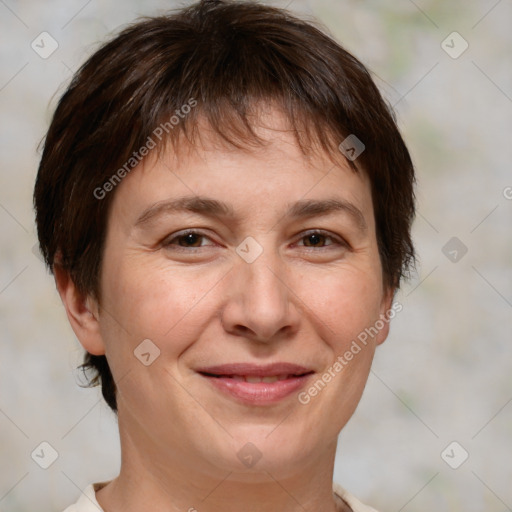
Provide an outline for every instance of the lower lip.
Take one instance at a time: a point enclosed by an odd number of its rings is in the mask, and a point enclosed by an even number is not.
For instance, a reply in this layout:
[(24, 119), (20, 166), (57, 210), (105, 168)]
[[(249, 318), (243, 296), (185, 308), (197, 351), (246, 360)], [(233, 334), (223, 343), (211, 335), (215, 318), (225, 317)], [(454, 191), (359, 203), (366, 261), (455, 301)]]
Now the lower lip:
[(215, 387), (223, 392), (236, 398), (245, 403), (261, 405), (273, 404), (287, 397), (304, 386), (305, 382), (312, 374), (308, 374), (283, 380), (277, 381), (272, 383), (264, 382), (251, 383), (237, 380), (227, 377), (211, 377), (203, 374), (199, 374), (205, 378)]

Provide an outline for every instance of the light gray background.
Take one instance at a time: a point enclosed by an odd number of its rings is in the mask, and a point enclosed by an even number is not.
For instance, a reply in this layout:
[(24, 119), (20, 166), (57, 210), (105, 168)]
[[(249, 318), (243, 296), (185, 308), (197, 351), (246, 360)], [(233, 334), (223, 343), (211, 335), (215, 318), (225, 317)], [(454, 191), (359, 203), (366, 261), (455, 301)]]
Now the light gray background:
[[(334, 479), (365, 501), (384, 511), (493, 512), (512, 510), (512, 347), (512, 199), (511, 144), (512, 122), (512, 1), (474, 0), (469, 2), (424, 0), (410, 1), (289, 0), (271, 3), (319, 18), (337, 39), (369, 66), (387, 99), (396, 106), (399, 123), (417, 165), (419, 211), (413, 234), (421, 258), (417, 274), (396, 297), (405, 308), (393, 321), (390, 337), (378, 350), (365, 394), (355, 415), (341, 435)], [(138, 15), (159, 13), (180, 3), (160, 1), (78, 0), (26, 1), (0, 0), (0, 90), (1, 128), (0, 219), (1, 228), (0, 315), (2, 325), (0, 351), (0, 511), (60, 511), (75, 500), (86, 484), (115, 477), (120, 466), (116, 419), (101, 400), (99, 389), (81, 389), (76, 367), (82, 360), (82, 350), (72, 332), (53, 284), (33, 250), (36, 242), (31, 197), (39, 156), (36, 147), (43, 136), (57, 100), (77, 68), (105, 37)], [(48, 470), (41, 469), (31, 458), (31, 452), (44, 440), (57, 450), (59, 457)], [(29, 45), (43, 31), (48, 31), (60, 46), (48, 59), (42, 59)], [(470, 454), (458, 469), (451, 469), (440, 454), (454, 440)], [(469, 250), (458, 262), (451, 262), (441, 249), (454, 236)], [(446, 44), (460, 50), (458, 37), (445, 39), (456, 30), (470, 46), (456, 60), (446, 53)], [(452, 463), (460, 458), (460, 447), (447, 452)]]

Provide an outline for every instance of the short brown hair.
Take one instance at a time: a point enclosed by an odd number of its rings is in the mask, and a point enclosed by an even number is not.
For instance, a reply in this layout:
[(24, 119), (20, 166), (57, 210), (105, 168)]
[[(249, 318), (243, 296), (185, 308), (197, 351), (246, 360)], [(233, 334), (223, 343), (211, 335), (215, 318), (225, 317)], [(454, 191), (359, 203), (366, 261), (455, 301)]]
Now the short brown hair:
[[(261, 142), (253, 131), (249, 115), (252, 107), (261, 102), (273, 102), (280, 106), (289, 119), (299, 146), (307, 153), (307, 143), (315, 143), (330, 155), (340, 155), (339, 143), (354, 134), (366, 147), (355, 163), (347, 159), (355, 172), (363, 168), (370, 178), (379, 252), (386, 286), (397, 288), (414, 262), (414, 250), (410, 232), (415, 210), (414, 170), (409, 153), (397, 127), (393, 111), (383, 100), (368, 71), (362, 63), (345, 50), (312, 21), (301, 20), (287, 11), (249, 1), (203, 0), (171, 14), (138, 20), (101, 47), (84, 63), (59, 101), (46, 137), (34, 191), (37, 230), (42, 254), (51, 272), (57, 264), (68, 272), (80, 293), (89, 294), (100, 301), (99, 277), (109, 209), (115, 191), (113, 178), (124, 176), (130, 169), (126, 164), (159, 126), (167, 126), (164, 142), (176, 146), (181, 133), (193, 142), (199, 116), (203, 117), (222, 139), (239, 148)], [(101, 383), (103, 396), (110, 407), (117, 412), (115, 385), (106, 358), (86, 353), (82, 368), (95, 371), (91, 386)], [(168, 121), (193, 100), (195, 107), (174, 126)]]

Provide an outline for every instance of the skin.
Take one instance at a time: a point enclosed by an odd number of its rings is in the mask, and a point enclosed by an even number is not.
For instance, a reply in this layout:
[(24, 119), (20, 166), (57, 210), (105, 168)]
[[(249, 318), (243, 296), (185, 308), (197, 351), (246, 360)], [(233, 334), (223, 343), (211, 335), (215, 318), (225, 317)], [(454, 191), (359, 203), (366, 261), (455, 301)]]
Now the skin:
[[(118, 415), (122, 455), (120, 475), (96, 494), (100, 504), (107, 512), (149, 510), (214, 512), (219, 511), (338, 511), (351, 509), (333, 496), (332, 481), (338, 434), (353, 414), (365, 386), (376, 346), (387, 338), (388, 324), (306, 405), (300, 404), (295, 393), (273, 405), (248, 405), (218, 391), (194, 370), (204, 364), (292, 362), (315, 370), (314, 382), (349, 348), (352, 341), (391, 307), (393, 290), (384, 288), (376, 237), (369, 179), (364, 172), (354, 173), (342, 158), (336, 167), (322, 154), (302, 155), (280, 112), (274, 109), (259, 118), (257, 133), (269, 141), (267, 147), (244, 151), (220, 144), (205, 128), (195, 148), (177, 156), (168, 151), (158, 160), (151, 154), (117, 186), (109, 217), (101, 277), (101, 306), (90, 297), (81, 297), (66, 273), (56, 267), (55, 278), (71, 324), (83, 347), (94, 355), (106, 354), (117, 386)], [(156, 203), (191, 195), (205, 196), (231, 205), (235, 218), (215, 217), (183, 212), (168, 213), (136, 225), (143, 212)], [(360, 211), (367, 226), (365, 230), (344, 210), (297, 220), (284, 216), (289, 204), (299, 200), (330, 198), (347, 201)], [(160, 356), (147, 367), (134, 356), (134, 349), (147, 338), (160, 349)], [(234, 250), (250, 235), (264, 250), (254, 262), (248, 264)], [(236, 453), (250, 441), (263, 456), (252, 468), (244, 467)], [(174, 236), (189, 227), (206, 236), (188, 241)], [(305, 233), (312, 229), (325, 231), (325, 237), (310, 238)]]

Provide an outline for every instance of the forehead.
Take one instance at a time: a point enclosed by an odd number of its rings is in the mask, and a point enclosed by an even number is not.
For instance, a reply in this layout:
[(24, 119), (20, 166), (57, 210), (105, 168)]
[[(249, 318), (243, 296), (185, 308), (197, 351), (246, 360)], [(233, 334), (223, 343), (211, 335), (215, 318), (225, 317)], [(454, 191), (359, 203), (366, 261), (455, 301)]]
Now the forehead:
[[(281, 103), (276, 98), (269, 98), (267, 101), (260, 100), (251, 102), (242, 120), (234, 106), (222, 111), (214, 121), (215, 127), (211, 125), (208, 117), (211, 113), (202, 112), (200, 106), (196, 107), (190, 119), (186, 117), (176, 129), (156, 149), (159, 154), (165, 153), (167, 159), (172, 155), (175, 159), (174, 166), (179, 165), (179, 157), (190, 157), (191, 153), (215, 151), (257, 153), (259, 149), (271, 146), (273, 151), (279, 151), (279, 145), (288, 145), (292, 147), (296, 156), (303, 160), (310, 160), (313, 165), (320, 163), (323, 168), (329, 160), (331, 164), (345, 166), (347, 161), (338, 147), (341, 141), (340, 136), (332, 134), (325, 119), (325, 125), (315, 117), (304, 112), (297, 113), (293, 122)], [(186, 127), (186, 137), (180, 128)], [(299, 136), (303, 149), (296, 141)], [(331, 147), (328, 152), (321, 144)], [(322, 140), (318, 139), (320, 131)]]
[(116, 191), (112, 214), (134, 219), (132, 214), (152, 204), (182, 197), (202, 196), (216, 198), (226, 204), (231, 211), (238, 210), (240, 214), (253, 215), (269, 210), (278, 210), (298, 201), (316, 198), (331, 199), (353, 203), (355, 207), (372, 212), (371, 195), (368, 177), (364, 171), (351, 168), (340, 151), (338, 155), (333, 155), (313, 145), (306, 154), (300, 148), (287, 118), (278, 108), (267, 108), (259, 111), (252, 128), (263, 144), (249, 144), (238, 149), (221, 137), (202, 119), (198, 121), (193, 142), (183, 137), (176, 143), (170, 144), (158, 151), (153, 151), (124, 179)]

